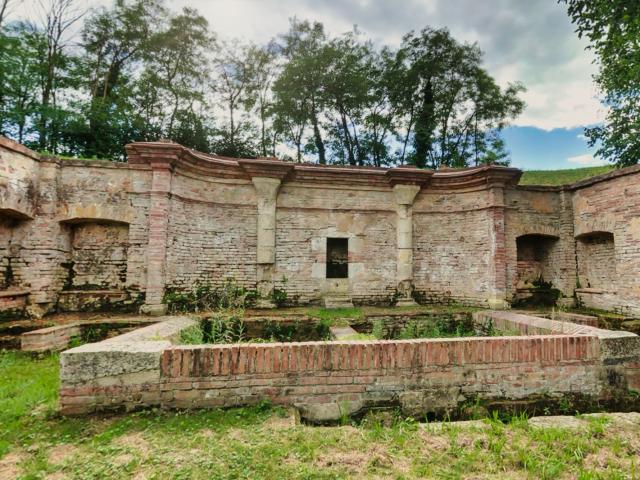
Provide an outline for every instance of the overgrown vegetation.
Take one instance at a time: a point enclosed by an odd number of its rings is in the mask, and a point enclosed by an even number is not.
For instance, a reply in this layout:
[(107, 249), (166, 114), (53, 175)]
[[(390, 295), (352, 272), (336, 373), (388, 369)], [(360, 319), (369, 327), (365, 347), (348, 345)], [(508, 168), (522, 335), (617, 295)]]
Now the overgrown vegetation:
[(249, 290), (241, 286), (233, 279), (226, 279), (222, 285), (216, 287), (206, 282), (197, 282), (189, 291), (178, 291), (174, 289), (168, 289), (163, 300), (166, 305), (169, 312), (174, 313), (203, 312), (225, 309), (243, 309), (254, 305), (258, 293), (254, 290)]
[(475, 425), (449, 423), (427, 425), (405, 419), (399, 414), (373, 414), (354, 425), (347, 418), (343, 427), (314, 427), (294, 424), (284, 409), (270, 407), (268, 403), (242, 409), (170, 412), (155, 410), (120, 415), (62, 418), (55, 414), (58, 386), (58, 359), (55, 355), (36, 358), (15, 352), (0, 353), (0, 478), (23, 479), (57, 477), (96, 479), (163, 478), (187, 479), (212, 478), (292, 479), (365, 477), (388, 478), (442, 478), (619, 479), (640, 477), (638, 447), (640, 443), (640, 430), (637, 424), (604, 418), (582, 417), (579, 429), (559, 425), (545, 428), (532, 427), (524, 416), (505, 418), (492, 416)]
[(453, 338), (483, 336), (502, 336), (519, 335), (518, 331), (496, 329), (491, 320), (485, 323), (476, 323), (470, 315), (463, 317), (446, 316), (435, 318), (412, 319), (402, 326), (393, 325), (388, 327), (381, 319), (374, 320), (371, 333), (369, 339), (386, 340), (392, 339), (399, 340), (426, 338)]
[(519, 184), (524, 185), (547, 185), (556, 186), (570, 184), (595, 176), (607, 173), (615, 169), (613, 165), (604, 165), (606, 166), (587, 167), (583, 168), (556, 170), (528, 170), (524, 171), (520, 180)]
[(201, 320), (195, 325), (184, 330), (181, 334), (180, 343), (186, 344), (223, 343), (221, 344), (249, 342), (257, 343), (268, 342), (284, 342), (330, 340), (330, 327), (333, 323), (329, 320), (305, 321), (282, 321), (268, 320), (261, 322), (258, 328), (259, 334), (249, 335), (244, 320), (236, 314), (220, 313)]

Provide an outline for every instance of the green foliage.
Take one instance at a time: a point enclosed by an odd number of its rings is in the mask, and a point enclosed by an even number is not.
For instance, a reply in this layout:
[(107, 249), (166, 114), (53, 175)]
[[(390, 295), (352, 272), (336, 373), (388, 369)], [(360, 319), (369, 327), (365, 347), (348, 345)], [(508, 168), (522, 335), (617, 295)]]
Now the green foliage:
[(372, 334), (376, 339), (380, 340), (384, 339), (384, 323), (381, 319), (377, 319), (373, 321), (372, 330)]
[(203, 337), (204, 343), (238, 343), (244, 341), (246, 332), (242, 316), (235, 314), (217, 314), (203, 321)]
[(608, 165), (606, 166), (588, 167), (582, 168), (558, 170), (532, 170), (524, 171), (519, 183), (522, 185), (564, 185), (574, 183), (595, 176), (611, 172), (615, 167)]
[(442, 166), (461, 167), (490, 163), (505, 163), (506, 154), (503, 143), (498, 134), (510, 119), (517, 117), (524, 110), (524, 102), (518, 97), (525, 89), (520, 83), (509, 84), (503, 91), (481, 65), (482, 53), (477, 45), (459, 43), (452, 37), (447, 29), (435, 29), (428, 27), (418, 33), (410, 32), (405, 36), (392, 64), (390, 73), (396, 80), (391, 94), (395, 108), (399, 111), (401, 124), (405, 133), (400, 139), (405, 147), (410, 141), (413, 145), (413, 151), (407, 154), (403, 148), (400, 158), (401, 164), (406, 160), (418, 167), (438, 168)]
[(263, 337), (270, 341), (281, 342), (304, 341), (331, 340), (330, 330), (331, 322), (327, 320), (321, 320), (316, 322), (301, 321), (297, 321), (292, 324), (285, 324), (284, 322), (272, 321), (265, 322), (264, 327), (264, 332)]
[(351, 308), (337, 308), (333, 309), (323, 308), (311, 308), (307, 310), (308, 315), (312, 317), (327, 321), (333, 324), (341, 320), (348, 319), (359, 319), (363, 318), (363, 312), (361, 308), (355, 307)]
[(164, 297), (163, 301), (167, 306), (170, 313), (178, 313), (212, 311), (222, 309), (239, 309), (249, 307), (255, 302), (257, 295), (256, 290), (249, 290), (239, 285), (232, 279), (226, 279), (224, 283), (220, 286), (216, 287), (207, 282), (199, 282), (195, 284), (191, 290), (185, 292), (168, 289)]
[(558, 0), (567, 5), (570, 18), (577, 28), (578, 36), (588, 38), (589, 48), (597, 55), (599, 70), (594, 79), (604, 96), (603, 100), (608, 110), (604, 125), (585, 129), (585, 133), (591, 146), (596, 146), (598, 155), (620, 166), (626, 166), (638, 163), (640, 156), (640, 82), (640, 49), (637, 42), (640, 37), (640, 3), (634, 0), (621, 0), (613, 2), (606, 0)]
[(382, 320), (374, 320), (372, 328), (372, 336), (378, 340), (389, 339), (398, 339), (402, 340), (424, 338), (452, 338), (482, 336), (495, 336), (516, 335), (520, 334), (515, 331), (505, 331), (496, 329), (491, 320), (485, 323), (476, 324), (471, 316), (463, 318), (445, 316), (445, 317), (422, 319), (411, 319), (405, 325), (400, 328), (386, 328)]
[(397, 339), (434, 338), (461, 337), (476, 336), (475, 326), (471, 318), (464, 321), (446, 317), (442, 317), (428, 322), (412, 320), (405, 325), (396, 336)]
[(501, 89), (482, 67), (482, 54), (476, 46), (459, 43), (445, 30), (426, 29), (406, 36), (399, 50), (376, 46), (356, 29), (338, 36), (329, 35), (321, 23), (293, 19), (288, 31), (266, 45), (220, 40), (212, 33), (206, 20), (192, 7), (173, 12), (164, 0), (115, 1), (111, 6), (93, 9), (85, 16), (78, 15), (70, 1), (43, 4), (46, 16), (55, 13), (54, 5), (63, 6), (52, 27), (45, 22), (12, 22), (0, 31), (0, 132), (38, 150), (69, 157), (125, 159), (124, 145), (131, 142), (169, 139), (205, 152), (236, 157), (272, 156), (290, 146), (293, 161), (316, 160), (320, 163), (385, 166), (410, 162), (420, 167), (461, 166), (484, 163), (505, 163), (509, 160), (499, 131), (522, 110), (521, 85), (513, 84)]
[(186, 345), (200, 345), (205, 343), (204, 336), (204, 331), (203, 327), (202, 322), (198, 322), (198, 323), (187, 328), (182, 330), (180, 333), (180, 338), (179, 343)]

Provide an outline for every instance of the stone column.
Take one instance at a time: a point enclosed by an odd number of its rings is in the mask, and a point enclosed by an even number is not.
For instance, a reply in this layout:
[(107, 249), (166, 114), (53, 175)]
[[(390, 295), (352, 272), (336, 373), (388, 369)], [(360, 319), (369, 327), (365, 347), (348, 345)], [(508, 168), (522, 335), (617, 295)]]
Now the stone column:
[(488, 299), (489, 308), (500, 309), (510, 308), (506, 299), (507, 293), (506, 243), (505, 226), (505, 211), (504, 190), (504, 186), (492, 186), (489, 191), (490, 204), (491, 206), (489, 211), (491, 227), (490, 236), (490, 250), (492, 262), (490, 266), (492, 269), (492, 285), (490, 295)]
[(280, 178), (262, 177), (255, 177), (251, 179), (256, 190), (257, 196), (258, 219), (257, 224), (257, 289), (259, 296), (257, 307), (262, 308), (274, 308), (275, 306), (271, 299), (274, 287), (276, 235), (276, 201), (281, 182)]
[(172, 174), (172, 165), (168, 162), (151, 162), (152, 172), (152, 182), (150, 196), (149, 225), (147, 255), (147, 278), (145, 304), (140, 311), (153, 315), (162, 315), (166, 313), (166, 306), (163, 301), (166, 280), (165, 276), (167, 241), (168, 219), (170, 207), (170, 197)]
[(412, 297), (413, 282), (413, 231), (412, 206), (416, 196), (420, 189), (420, 185), (395, 185), (393, 188), (396, 202), (397, 220), (397, 270), (396, 274), (397, 292), (399, 296), (397, 303), (398, 306), (408, 306), (416, 304)]

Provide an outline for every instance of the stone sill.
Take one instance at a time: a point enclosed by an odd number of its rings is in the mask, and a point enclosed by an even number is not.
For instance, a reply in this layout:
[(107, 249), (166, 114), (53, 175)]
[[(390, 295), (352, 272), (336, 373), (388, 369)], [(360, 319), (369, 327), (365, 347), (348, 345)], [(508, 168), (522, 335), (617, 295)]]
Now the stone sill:
[(70, 295), (77, 295), (82, 294), (93, 295), (97, 294), (102, 295), (111, 295), (115, 296), (125, 294), (125, 291), (121, 290), (107, 290), (95, 289), (97, 290), (90, 289), (86, 290), (82, 289), (76, 290), (65, 290), (59, 293), (61, 296)]
[(30, 294), (30, 290), (7, 290), (5, 291), (0, 291), (0, 298), (13, 297), (26, 296)]
[(603, 289), (595, 288), (582, 288), (574, 290), (576, 293), (591, 294), (611, 294), (615, 295), (616, 292)]

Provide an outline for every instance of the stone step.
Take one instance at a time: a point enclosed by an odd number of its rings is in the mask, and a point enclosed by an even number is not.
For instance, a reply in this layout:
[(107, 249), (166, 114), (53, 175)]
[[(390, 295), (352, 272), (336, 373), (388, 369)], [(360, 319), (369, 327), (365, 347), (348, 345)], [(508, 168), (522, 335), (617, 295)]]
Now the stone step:
[(346, 308), (353, 308), (354, 306), (351, 297), (346, 295), (344, 296), (328, 296), (324, 298), (324, 304), (325, 308), (331, 309)]
[(330, 331), (332, 339), (337, 340), (344, 340), (353, 339), (359, 333), (350, 326), (345, 327), (330, 327)]

